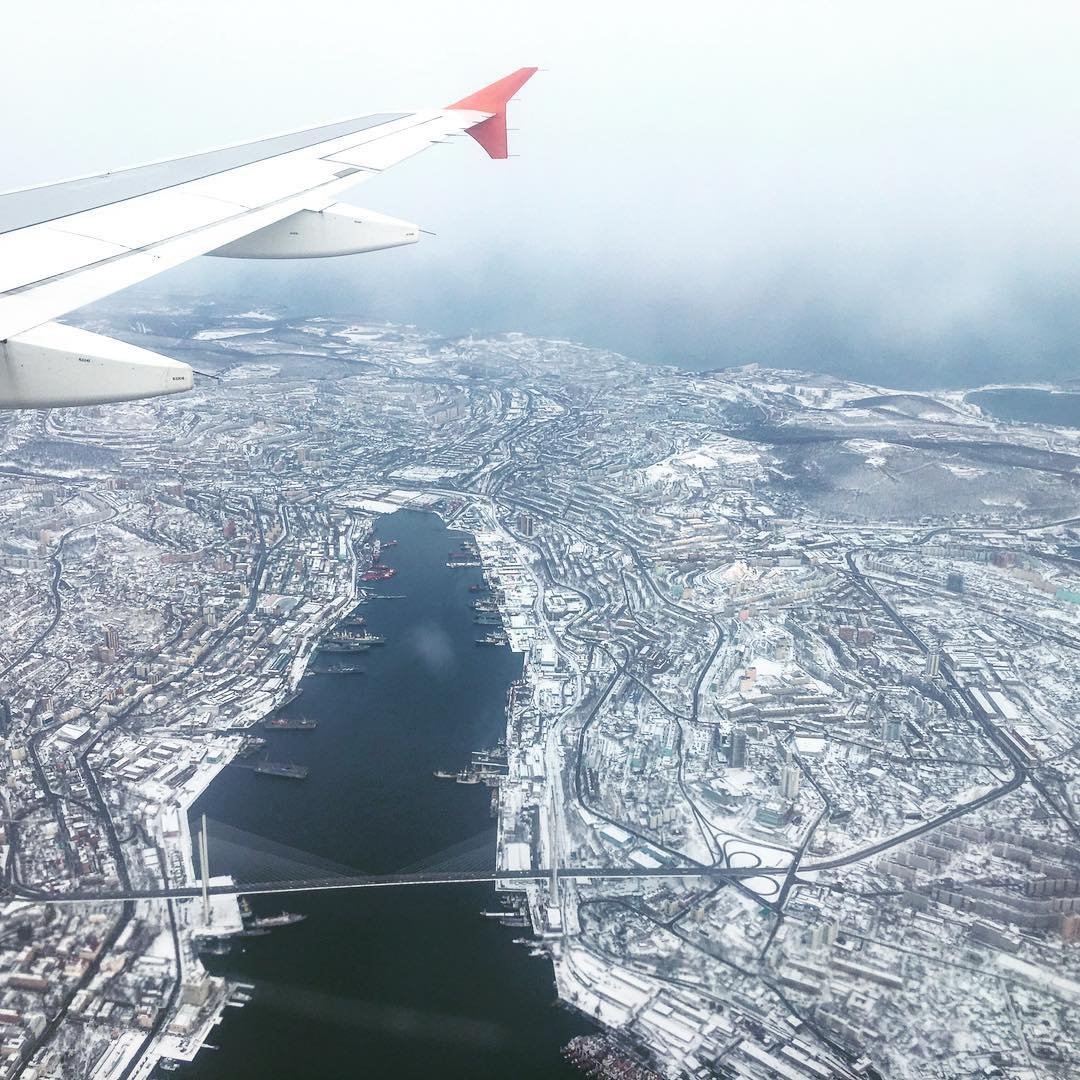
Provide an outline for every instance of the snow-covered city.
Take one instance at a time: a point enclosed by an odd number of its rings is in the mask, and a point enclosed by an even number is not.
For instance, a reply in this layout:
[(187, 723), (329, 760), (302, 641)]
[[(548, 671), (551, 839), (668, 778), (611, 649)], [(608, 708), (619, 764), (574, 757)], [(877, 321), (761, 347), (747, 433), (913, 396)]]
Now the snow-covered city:
[(0, 1078), (145, 1077), (196, 1058), (227, 1006), (259, 992), (210, 973), (201, 958), (207, 942), (251, 931), (243, 882), (202, 874), (201, 838), (187, 812), (215, 777), (250, 753), (258, 728), (293, 696), (325, 636), (355, 617), (380, 570), (375, 525), (400, 508), (430, 511), (471, 538), (463, 553), (483, 570), (482, 640), (523, 656), (523, 676), (510, 689), (494, 787), (498, 832), (485, 881), (528, 916), (529, 947), (546, 957), (562, 1005), (596, 1025), (566, 1053), (590, 1076), (775, 1078), (1065, 1078), (1080, 1073), (1080, 1036), (1068, 1018), (1080, 999), (1080, 429), (1000, 420), (965, 391), (915, 392), (757, 366), (702, 372), (641, 364), (610, 352), (518, 334), (451, 339), (410, 327), (161, 300), (93, 308), (83, 326), (173, 356), (210, 375), (181, 397), (65, 410), (10, 412), (0, 418), (0, 532), (3, 922), (0, 937)]

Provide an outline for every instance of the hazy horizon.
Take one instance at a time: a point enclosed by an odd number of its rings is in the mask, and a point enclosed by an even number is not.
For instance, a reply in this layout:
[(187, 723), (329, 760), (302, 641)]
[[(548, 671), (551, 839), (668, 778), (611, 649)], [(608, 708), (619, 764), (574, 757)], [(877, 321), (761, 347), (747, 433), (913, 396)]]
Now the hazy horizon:
[(66, 3), (9, 13), (10, 35), (27, 44), (9, 59), (9, 80), (27, 91), (10, 119), (0, 187), (9, 188), (185, 152), (352, 114), (445, 103), (525, 63), (545, 66), (512, 106), (512, 160), (492, 163), (467, 139), (433, 149), (346, 195), (347, 201), (408, 218), (437, 233), (414, 248), (347, 259), (267, 264), (202, 259), (149, 283), (212, 296), (254, 295), (304, 311), (333, 310), (424, 325), (448, 333), (517, 329), (609, 347), (644, 360), (702, 368), (754, 362), (818, 370), (904, 385), (972, 384), (1004, 379), (1069, 378), (1080, 374), (1080, 139), (1080, 11), (1069, 5), (999, 6), (909, 4), (900, 12), (866, 5), (770, 3), (630, 14), (619, 6), (553, 4), (529, 17), (492, 2), (461, 12), (406, 2), (378, 12), (332, 2), (306, 27), (291, 4), (133, 8), (113, 1), (92, 8)]

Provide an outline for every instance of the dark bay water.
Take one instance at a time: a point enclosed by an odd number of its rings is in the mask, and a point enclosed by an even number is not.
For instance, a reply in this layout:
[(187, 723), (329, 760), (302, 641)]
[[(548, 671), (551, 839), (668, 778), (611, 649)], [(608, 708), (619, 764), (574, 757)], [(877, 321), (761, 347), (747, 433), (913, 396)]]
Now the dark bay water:
[[(185, 1074), (204, 1080), (281, 1077), (581, 1077), (558, 1056), (560, 1047), (587, 1024), (556, 1005), (549, 961), (533, 958), (512, 939), (522, 934), (478, 915), (499, 906), (490, 884), (292, 894), (255, 900), (260, 914), (286, 909), (307, 915), (307, 921), (246, 941), (244, 952), (208, 961), (215, 971), (255, 985), (253, 1003), (229, 1010), (212, 1040), (220, 1049), (202, 1052)], [(212, 871), (246, 873), (264, 857), (238, 841), (240, 829), (362, 871), (391, 871), (425, 860), (492, 827), (488, 789), (432, 779), (432, 770), (464, 766), (471, 750), (493, 744), (503, 733), (506, 689), (520, 673), (520, 659), (505, 648), (477, 648), (468, 587), (480, 571), (447, 569), (446, 555), (459, 541), (434, 515), (402, 511), (380, 521), (376, 535), (401, 541), (383, 557), (399, 574), (376, 589), (406, 598), (374, 600), (362, 609), (371, 631), (385, 636), (388, 644), (362, 655), (363, 676), (308, 677), (289, 712), (318, 719), (317, 731), (267, 733), (271, 758), (310, 766), (309, 777), (299, 782), (227, 769), (192, 810), (226, 826), (218, 843), (210, 829)]]
[(1070, 392), (1060, 393), (1028, 388), (1007, 388), (997, 390), (977, 391), (966, 396), (969, 401), (1002, 420), (1080, 428), (1080, 393)]

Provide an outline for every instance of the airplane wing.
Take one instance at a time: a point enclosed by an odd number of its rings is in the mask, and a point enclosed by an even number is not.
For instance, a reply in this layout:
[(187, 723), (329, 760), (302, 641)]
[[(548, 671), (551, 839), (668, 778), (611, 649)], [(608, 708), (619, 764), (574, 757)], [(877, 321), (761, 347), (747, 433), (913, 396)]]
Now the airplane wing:
[(374, 114), (166, 161), (0, 194), (0, 407), (15, 408), (87, 404), (175, 393), (192, 388), (191, 367), (155, 353), (50, 320), (203, 254), (240, 258), (303, 258), (358, 253), (417, 242), (418, 226), (336, 201), (339, 193), (454, 135), (467, 132), (494, 158), (507, 158), (506, 103), (537, 70), (525, 67), (452, 105), (439, 110)]

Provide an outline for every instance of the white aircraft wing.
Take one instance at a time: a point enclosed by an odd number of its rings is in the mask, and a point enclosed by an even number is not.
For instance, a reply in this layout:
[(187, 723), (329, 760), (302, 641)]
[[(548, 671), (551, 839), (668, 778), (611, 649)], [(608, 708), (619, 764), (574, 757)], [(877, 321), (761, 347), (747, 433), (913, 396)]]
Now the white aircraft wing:
[(50, 320), (203, 254), (242, 258), (302, 258), (358, 253), (417, 242), (418, 226), (337, 202), (339, 193), (450, 136), (468, 131), (494, 158), (506, 158), (506, 103), (537, 69), (525, 68), (442, 110), (375, 114), (153, 164), (0, 194), (0, 407), (34, 407), (96, 403), (179, 392), (192, 387), (192, 369), (178, 361)]

